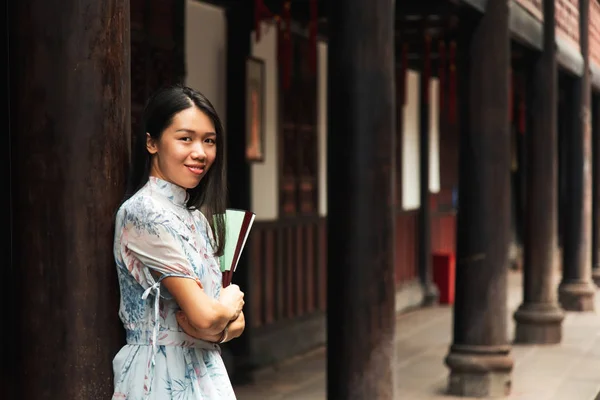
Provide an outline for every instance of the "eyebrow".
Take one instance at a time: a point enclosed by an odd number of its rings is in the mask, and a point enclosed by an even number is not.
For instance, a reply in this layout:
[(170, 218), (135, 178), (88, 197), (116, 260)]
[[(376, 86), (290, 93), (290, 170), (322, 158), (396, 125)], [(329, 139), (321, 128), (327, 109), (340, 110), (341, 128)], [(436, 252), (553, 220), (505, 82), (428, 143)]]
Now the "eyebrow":
[[(192, 129), (183, 128), (181, 129), (176, 130), (176, 132), (186, 132), (192, 134), (194, 134), (199, 133)], [(216, 136), (216, 132), (208, 131), (204, 133), (208, 135), (212, 135)]]

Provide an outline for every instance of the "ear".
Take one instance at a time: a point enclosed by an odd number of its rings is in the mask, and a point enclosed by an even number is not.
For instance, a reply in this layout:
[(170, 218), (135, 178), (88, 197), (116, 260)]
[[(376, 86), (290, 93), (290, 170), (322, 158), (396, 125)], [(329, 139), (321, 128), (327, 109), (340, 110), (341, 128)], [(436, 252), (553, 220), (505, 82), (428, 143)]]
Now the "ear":
[(157, 145), (156, 144), (156, 140), (151, 137), (149, 133), (146, 133), (146, 147), (148, 152), (152, 155), (156, 154), (158, 151)]

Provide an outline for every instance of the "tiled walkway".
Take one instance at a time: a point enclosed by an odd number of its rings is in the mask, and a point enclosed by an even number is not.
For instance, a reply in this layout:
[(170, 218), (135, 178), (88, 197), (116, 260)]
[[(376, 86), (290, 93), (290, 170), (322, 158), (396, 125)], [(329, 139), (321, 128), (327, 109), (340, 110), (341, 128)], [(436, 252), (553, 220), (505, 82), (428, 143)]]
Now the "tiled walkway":
[[(595, 400), (600, 390), (600, 290), (596, 297), (596, 313), (568, 313), (564, 322), (563, 341), (560, 345), (546, 346), (512, 346), (515, 365), (513, 372), (513, 390), (509, 399), (536, 400)], [(451, 340), (452, 308), (441, 306), (422, 310), (399, 316), (397, 320), (396, 347), (397, 370), (396, 377), (396, 398), (410, 400), (443, 400), (458, 399), (444, 394), (448, 372), (443, 362)], [(318, 349), (311, 353), (260, 374), (255, 384), (235, 388), (239, 400), (325, 400), (325, 349)], [(509, 277), (510, 335), (514, 332), (512, 313), (521, 302), (521, 273), (511, 272)]]

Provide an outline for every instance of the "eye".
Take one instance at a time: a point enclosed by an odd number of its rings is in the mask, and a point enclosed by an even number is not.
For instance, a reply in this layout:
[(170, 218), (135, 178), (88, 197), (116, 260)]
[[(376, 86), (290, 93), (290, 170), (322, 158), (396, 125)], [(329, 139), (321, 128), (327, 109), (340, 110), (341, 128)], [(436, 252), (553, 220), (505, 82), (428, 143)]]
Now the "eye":
[(212, 138), (209, 138), (204, 141), (207, 143), (212, 144), (216, 144), (216, 140)]
[(185, 141), (191, 141), (191, 138), (189, 137), (183, 137), (178, 140)]

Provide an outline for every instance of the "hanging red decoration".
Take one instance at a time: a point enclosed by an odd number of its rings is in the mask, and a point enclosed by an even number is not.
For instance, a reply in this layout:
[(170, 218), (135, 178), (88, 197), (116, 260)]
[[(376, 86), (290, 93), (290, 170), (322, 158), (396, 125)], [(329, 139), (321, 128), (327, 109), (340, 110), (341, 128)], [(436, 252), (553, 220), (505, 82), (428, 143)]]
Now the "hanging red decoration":
[(317, 0), (310, 0), (310, 13), (309, 32), (309, 36), (310, 48), (309, 57), (310, 69), (313, 74), (316, 74), (317, 68), (317, 44), (318, 22), (318, 15)]
[(438, 45), (439, 61), (438, 69), (439, 89), (438, 100), (439, 106), (439, 110), (440, 116), (444, 111), (445, 101), (445, 97), (446, 67), (446, 46), (444, 40), (440, 40)]
[(261, 37), (261, 21), (265, 19), (269, 19), (273, 18), (273, 15), (266, 5), (265, 5), (263, 0), (254, 0), (254, 26), (256, 42), (259, 42)]
[(454, 124), (457, 122), (456, 91), (457, 87), (456, 82), (456, 41), (451, 41), (449, 49), (449, 91), (448, 98), (449, 96), (448, 111), (448, 118), (450, 123)]
[(425, 36), (424, 67), (423, 76), (424, 81), (424, 85), (423, 92), (425, 104), (429, 104), (430, 100), (430, 88), (431, 66), (430, 60), (431, 44), (431, 38), (427, 33)]

